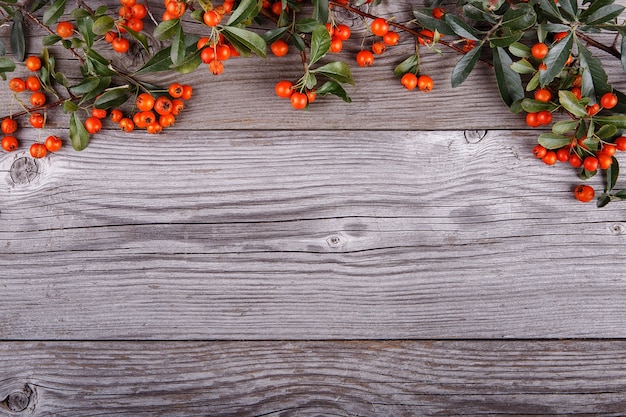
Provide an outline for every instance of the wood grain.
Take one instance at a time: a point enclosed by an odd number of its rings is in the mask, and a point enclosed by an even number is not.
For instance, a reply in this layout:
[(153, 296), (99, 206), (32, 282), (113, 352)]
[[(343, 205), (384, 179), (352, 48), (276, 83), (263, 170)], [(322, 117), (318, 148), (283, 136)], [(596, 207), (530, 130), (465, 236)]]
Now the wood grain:
[[(619, 204), (600, 210), (575, 202), (570, 193), (577, 180), (572, 169), (563, 165), (548, 168), (529, 154), (535, 135), (519, 131), (494, 131), (483, 136), (465, 132), (438, 132), (290, 131), (266, 132), (235, 131), (172, 135), (158, 138), (99, 136), (85, 152), (59, 155), (41, 163), (41, 174), (26, 184), (7, 187), (0, 191), (1, 238), (4, 254), (0, 261), (4, 290), (13, 295), (1, 305), (3, 339), (247, 339), (573, 337), (623, 337), (625, 314), (621, 300), (625, 285), (622, 269), (624, 231)], [(4, 156), (1, 166), (9, 171), (12, 156)], [(117, 151), (123, 145), (129, 154)]]
[(243, 416), (364, 415), (370, 416), (499, 415), (589, 415), (620, 416), (626, 407), (626, 349), (623, 341), (464, 341), (382, 341), (336, 342), (214, 342), (156, 343), (26, 342), (0, 345), (0, 364), (10, 378), (0, 378), (0, 401), (12, 394), (26, 402), (24, 413), (8, 413), (6, 401), (0, 405), (0, 415), (66, 415), (99, 416), (105, 414), (142, 416), (195, 415)]

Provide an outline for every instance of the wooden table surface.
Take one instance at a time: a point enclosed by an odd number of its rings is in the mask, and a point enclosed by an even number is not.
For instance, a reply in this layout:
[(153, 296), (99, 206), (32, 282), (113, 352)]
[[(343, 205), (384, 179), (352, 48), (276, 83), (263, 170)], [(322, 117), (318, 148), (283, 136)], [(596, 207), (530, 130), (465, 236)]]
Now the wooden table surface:
[[(626, 203), (613, 203), (602, 209), (575, 201), (571, 192), (579, 182), (576, 171), (564, 164), (548, 167), (530, 154), (540, 130), (529, 128), (499, 100), (492, 69), (481, 63), (462, 86), (452, 89), (448, 80), (459, 55), (424, 53), (421, 65), (436, 83), (431, 93), (405, 91), (391, 73), (394, 65), (411, 51), (412, 41), (405, 37), (400, 45), (390, 49), (370, 68), (352, 67), (357, 84), (347, 89), (354, 102), (319, 98), (308, 111), (296, 111), (272, 92), (277, 81), (299, 77), (299, 57), (231, 59), (221, 77), (213, 77), (204, 67), (184, 76), (168, 73), (157, 80), (163, 85), (180, 79), (194, 86), (194, 96), (174, 127), (157, 137), (141, 132), (122, 134), (109, 122), (82, 153), (69, 147), (36, 162), (28, 156), (28, 145), (50, 131), (67, 138), (68, 115), (52, 111), (45, 133), (23, 127), (18, 133), (23, 147), (16, 153), (0, 153), (0, 340), (0, 416), (304, 416), (555, 415), (626, 416)], [(389, 1), (375, 12), (408, 21), (414, 1)], [(618, 60), (598, 54), (606, 63), (612, 84), (625, 90), (626, 80)], [(70, 55), (60, 50), (57, 59), (67, 72), (77, 71)], [(354, 41), (338, 56), (351, 62), (360, 45)], [(2, 109), (7, 110), (12, 97), (3, 81)], [(42, 45), (36, 35), (29, 44), (29, 53), (38, 54)], [(359, 21), (337, 14), (358, 31)], [(602, 178), (589, 180), (598, 190)]]

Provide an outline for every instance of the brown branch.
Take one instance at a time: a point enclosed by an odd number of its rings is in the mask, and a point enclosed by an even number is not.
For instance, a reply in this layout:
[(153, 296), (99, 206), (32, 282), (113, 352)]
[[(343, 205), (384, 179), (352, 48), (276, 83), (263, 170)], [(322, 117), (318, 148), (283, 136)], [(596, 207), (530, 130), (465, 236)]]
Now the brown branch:
[(603, 44), (583, 33), (577, 30), (576, 36), (583, 40), (588, 44), (609, 54), (617, 58), (617, 59), (621, 59), (621, 54), (616, 48), (609, 46)]

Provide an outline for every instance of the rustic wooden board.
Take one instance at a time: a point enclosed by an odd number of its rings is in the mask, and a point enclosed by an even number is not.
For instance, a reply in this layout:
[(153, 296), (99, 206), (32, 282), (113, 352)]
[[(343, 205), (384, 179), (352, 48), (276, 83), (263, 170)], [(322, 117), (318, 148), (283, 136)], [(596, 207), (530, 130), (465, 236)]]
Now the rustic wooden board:
[(168, 415), (272, 416), (333, 415), (389, 416), (480, 415), (587, 415), (620, 416), (626, 407), (626, 352), (624, 341), (523, 341), (511, 342), (489, 341), (462, 342), (442, 341), (383, 341), (337, 342), (215, 342), (157, 343), (27, 342), (0, 345), (0, 360), (3, 372), (11, 376), (0, 381), (0, 416), (28, 415), (32, 416), (65, 415), (98, 416), (105, 414), (141, 416)]
[[(475, 132), (263, 131), (207, 131), (154, 138), (98, 136), (86, 151), (58, 154), (40, 163), (41, 173), (29, 182), (0, 189), (0, 241), (4, 242), (0, 272), (5, 292), (13, 295), (0, 306), (3, 319), (0, 330), (3, 339), (246, 339), (570, 337), (625, 337), (623, 212), (619, 203), (602, 210), (575, 202), (570, 192), (578, 180), (569, 166), (547, 167), (529, 153), (536, 134), (518, 131), (489, 131), (481, 141)], [(8, 183), (13, 155), (3, 155), (0, 166)]]

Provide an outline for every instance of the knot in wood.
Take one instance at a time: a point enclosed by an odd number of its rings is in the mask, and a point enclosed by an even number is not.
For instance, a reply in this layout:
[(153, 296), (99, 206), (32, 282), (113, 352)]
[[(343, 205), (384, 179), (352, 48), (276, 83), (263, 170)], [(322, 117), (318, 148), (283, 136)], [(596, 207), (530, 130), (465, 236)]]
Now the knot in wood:
[(330, 235), (326, 240), (327, 243), (329, 247), (333, 248), (337, 248), (343, 245), (343, 240), (341, 236), (337, 235)]
[(467, 143), (474, 144), (478, 143), (482, 140), (484, 139), (487, 134), (487, 130), (467, 130), (465, 131), (464, 132), (464, 136), (466, 140)]
[(30, 400), (30, 395), (26, 392), (22, 391), (18, 391), (10, 394), (5, 400), (5, 404), (10, 411), (19, 412), (26, 410), (29, 404)]
[(35, 159), (28, 157), (23, 157), (14, 161), (10, 168), (10, 172), (11, 180), (16, 184), (28, 184), (35, 179), (39, 171), (39, 167), (38, 163)]
[(619, 223), (613, 223), (609, 228), (612, 234), (617, 235), (621, 235), (625, 233), (626, 229), (626, 228), (623, 224)]

